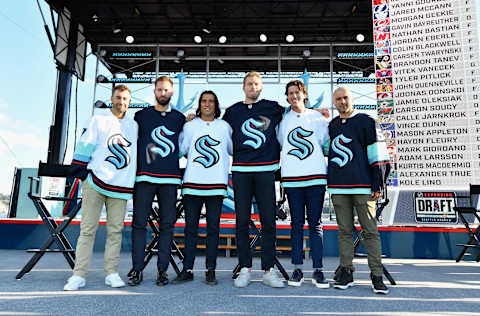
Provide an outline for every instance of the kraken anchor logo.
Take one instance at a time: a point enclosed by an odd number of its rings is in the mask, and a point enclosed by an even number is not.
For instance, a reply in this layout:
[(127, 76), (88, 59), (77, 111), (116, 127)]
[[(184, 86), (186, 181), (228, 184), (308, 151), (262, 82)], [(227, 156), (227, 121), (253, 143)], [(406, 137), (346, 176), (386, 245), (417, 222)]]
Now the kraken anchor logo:
[(314, 132), (306, 130), (301, 127), (297, 127), (291, 131), (288, 135), (288, 141), (291, 145), (295, 147), (295, 148), (289, 151), (288, 154), (295, 156), (301, 160), (305, 159), (312, 154), (314, 148), (312, 143), (305, 138), (312, 135)]
[(251, 138), (243, 142), (243, 144), (250, 146), (254, 149), (258, 149), (266, 140), (265, 135), (258, 129), (264, 126), (266, 122), (258, 121), (252, 118), (251, 118), (242, 123), (241, 130), (244, 135)]
[(166, 127), (162, 125), (154, 129), (151, 133), (152, 140), (156, 143), (158, 147), (151, 148), (151, 152), (152, 151), (158, 154), (163, 158), (167, 156), (175, 150), (175, 146), (172, 141), (166, 137), (176, 134), (171, 131)]
[(114, 156), (109, 156), (104, 160), (111, 163), (118, 169), (122, 169), (129, 165), (130, 161), (130, 157), (128, 152), (127, 152), (126, 148), (131, 146), (131, 142), (124, 138), (124, 136), (120, 134), (115, 134), (110, 136), (107, 141), (107, 145), (109, 150)]
[(331, 147), (334, 152), (338, 154), (341, 158), (337, 157), (336, 157), (330, 160), (335, 163), (339, 166), (342, 167), (346, 165), (347, 163), (353, 159), (353, 154), (351, 150), (345, 146), (343, 145), (349, 143), (353, 140), (346, 137), (342, 134), (341, 134), (334, 138), (332, 142)]
[(197, 140), (195, 144), (195, 148), (198, 153), (202, 155), (194, 159), (194, 161), (201, 164), (206, 168), (212, 167), (214, 165), (219, 161), (219, 153), (212, 147), (220, 144), (220, 142), (212, 138), (208, 135), (204, 135)]

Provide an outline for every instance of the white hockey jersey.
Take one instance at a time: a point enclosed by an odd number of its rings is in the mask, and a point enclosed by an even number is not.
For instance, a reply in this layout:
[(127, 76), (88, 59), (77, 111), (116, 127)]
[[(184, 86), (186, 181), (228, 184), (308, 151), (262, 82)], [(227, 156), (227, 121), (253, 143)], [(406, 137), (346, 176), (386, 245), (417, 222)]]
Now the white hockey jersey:
[(72, 162), (72, 176), (85, 180), (97, 191), (107, 196), (128, 200), (132, 198), (134, 184), (137, 164), (136, 160), (137, 150), (138, 126), (134, 120), (125, 116), (123, 119), (119, 119), (109, 111), (111, 113), (96, 114), (92, 117), (88, 125), (83, 131), (75, 150)]
[(328, 123), (321, 113), (310, 109), (305, 109), (304, 113), (298, 113), (292, 110), (287, 113), (280, 123), (278, 128), (277, 137), (281, 147), (280, 161), (281, 165), (281, 185), (284, 187), (304, 187), (316, 185), (327, 185), (327, 164), (323, 153), (328, 153), (329, 140), (328, 127)]
[(197, 195), (206, 196), (221, 195), (225, 196), (227, 191), (228, 175), (230, 164), (230, 160), (229, 155), (232, 155), (232, 130), (228, 123), (220, 119), (216, 119), (213, 121), (205, 121), (200, 118), (196, 118), (191, 121), (186, 123), (180, 136), (180, 152), (187, 154), (187, 164), (183, 179), (182, 190), (182, 194)]

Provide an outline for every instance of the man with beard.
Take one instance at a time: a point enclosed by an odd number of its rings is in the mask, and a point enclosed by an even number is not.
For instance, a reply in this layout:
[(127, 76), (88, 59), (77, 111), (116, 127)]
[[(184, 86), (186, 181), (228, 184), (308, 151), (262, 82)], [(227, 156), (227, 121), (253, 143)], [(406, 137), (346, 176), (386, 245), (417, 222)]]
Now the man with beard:
[(127, 201), (132, 198), (133, 189), (135, 180), (136, 160), (136, 146), (138, 131), (137, 123), (125, 114), (129, 106), (131, 98), (130, 89), (124, 85), (114, 87), (111, 98), (112, 107), (106, 115), (94, 114), (83, 132), (75, 149), (70, 171), (70, 175), (82, 180), (82, 193), (83, 197), (80, 235), (77, 242), (75, 266), (72, 275), (63, 288), (67, 291), (75, 291), (86, 285), (86, 277), (89, 269), (98, 223), (104, 205), (107, 213), (107, 234), (104, 259), (105, 284), (115, 288), (126, 286), (118, 274), (118, 270), (125, 214)]
[(252, 200), (254, 195), (258, 204), (260, 219), (262, 227), (262, 245), (261, 264), (264, 271), (263, 283), (272, 287), (284, 287), (284, 284), (273, 267), (275, 259), (276, 225), (275, 220), (276, 213), (275, 200), (275, 172), (279, 166), (279, 156), (280, 148), (276, 136), (275, 128), (282, 118), (285, 109), (275, 101), (263, 100), (257, 100), (262, 90), (263, 83), (260, 75), (256, 72), (250, 72), (244, 77), (243, 90), (245, 94), (245, 101), (239, 102), (227, 108), (223, 118), (232, 127), (233, 155), (232, 173), (236, 218), (236, 234), (238, 257), (241, 270), (234, 282), (235, 287), (246, 287), (250, 282), (251, 276), (252, 258), (249, 246), (249, 224), (251, 212)]
[(159, 208), (159, 224), (158, 259), (157, 263), (158, 273), (156, 283), (159, 287), (168, 284), (168, 277), (166, 273), (169, 263), (174, 224), (176, 219), (176, 210), (177, 188), (181, 183), (181, 173), (179, 167), (179, 135), (185, 122), (185, 115), (170, 107), (170, 100), (174, 92), (173, 83), (169, 77), (161, 76), (155, 82), (154, 92), (157, 104), (137, 112), (134, 118), (139, 126), (136, 184), (134, 190), (134, 209), (132, 227), (132, 253), (133, 271), (127, 283), (132, 286), (140, 284), (143, 279), (144, 260), (146, 241), (146, 231), (147, 219), (150, 214), (154, 197), (156, 194)]

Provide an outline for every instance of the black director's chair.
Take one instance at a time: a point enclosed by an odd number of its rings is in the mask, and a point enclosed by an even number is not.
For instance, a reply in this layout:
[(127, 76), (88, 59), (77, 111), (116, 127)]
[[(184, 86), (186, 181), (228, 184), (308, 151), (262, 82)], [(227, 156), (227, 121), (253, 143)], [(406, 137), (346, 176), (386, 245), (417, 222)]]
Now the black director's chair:
[[(366, 254), (362, 254), (358, 253), (360, 247), (364, 240), (363, 230), (359, 230), (353, 223), (353, 232), (355, 233), (356, 237), (354, 241), (354, 257), (366, 257)], [(377, 222), (379, 221), (384, 208), (388, 205), (390, 199), (387, 198), (386, 185), (384, 193), (385, 199), (379, 203), (377, 200), (376, 207), (376, 218)], [(389, 272), (382, 263), (383, 273), (389, 281), (391, 285), (396, 285), (395, 281)], [(335, 271), (334, 280), (337, 280), (337, 276), (340, 269), (339, 265)]]
[[(462, 207), (456, 206), (454, 208), (468, 232), (469, 238), (468, 242), (463, 244), (456, 244), (456, 246), (464, 247), (463, 249), (455, 261), (458, 262), (466, 255), (469, 248), (476, 248), (478, 251), (476, 258), (476, 262), (480, 262), (480, 218), (479, 214), (480, 210), (476, 209), (473, 203), (473, 195), (477, 195), (480, 196), (480, 185), (474, 185), (470, 184), (469, 196), (457, 196), (457, 198), (462, 198), (471, 200), (469, 206)], [(472, 215), (476, 218), (479, 224), (477, 226), (474, 231), (464, 216), (467, 215)]]
[[(250, 227), (253, 232), (253, 237), (249, 244), (249, 248), (252, 255), (256, 252), (256, 248), (261, 239), (262, 235), (261, 230), (257, 228), (253, 220), (251, 218), (249, 223)], [(286, 200), (285, 190), (280, 186), (281, 198), (278, 202), (277, 200), (276, 218), (283, 220), (287, 219), (287, 215), (284, 209), (284, 204)], [(277, 258), (275, 258), (274, 264), (280, 272), (285, 279), (285, 280), (289, 280), (289, 276), (288, 274)], [(240, 265), (238, 263), (233, 272), (232, 279), (236, 279), (241, 269)], [(278, 170), (275, 174), (275, 180), (278, 181), (280, 180), (280, 171)]]
[[(153, 238), (147, 246), (145, 250), (144, 267), (145, 268), (151, 260), (154, 255), (158, 252), (157, 247), (159, 239), (159, 231), (157, 227), (160, 219), (157, 207), (152, 207), (151, 213), (147, 221), (149, 225), (153, 232)], [(169, 260), (171, 265), (175, 271), (178, 276), (181, 272), (178, 266), (179, 262), (183, 263), (184, 257), (183, 253), (174, 240), (172, 239), (171, 251)], [(176, 219), (180, 218), (184, 210), (183, 201), (179, 198), (176, 205)], [(133, 272), (133, 268), (127, 273), (129, 278)], [(174, 255), (178, 257), (179, 261), (178, 263), (176, 262)]]
[[(67, 197), (52, 197), (48, 196), (42, 197), (39, 193), (40, 178), (36, 177), (29, 177), (30, 181), (30, 188), (28, 196), (32, 201), (36, 210), (49, 232), (49, 236), (39, 249), (31, 249), (26, 251), (35, 253), (33, 256), (16, 276), (16, 279), (21, 279), (27, 273), (29, 273), (42, 257), (46, 253), (62, 253), (69, 265), (73, 270), (75, 263), (75, 251), (64, 234), (65, 230), (76, 216), (81, 207), (81, 198)], [(70, 208), (69, 212), (60, 218), (53, 218), (45, 206), (42, 200), (72, 202), (79, 201), (74, 207)], [(38, 173), (39, 176), (62, 177), (67, 177), (69, 166), (63, 165), (48, 165), (40, 162)], [(54, 242), (58, 249), (50, 249)], [(77, 186), (80, 180), (76, 179), (73, 186)], [(57, 221), (63, 221), (58, 225)]]

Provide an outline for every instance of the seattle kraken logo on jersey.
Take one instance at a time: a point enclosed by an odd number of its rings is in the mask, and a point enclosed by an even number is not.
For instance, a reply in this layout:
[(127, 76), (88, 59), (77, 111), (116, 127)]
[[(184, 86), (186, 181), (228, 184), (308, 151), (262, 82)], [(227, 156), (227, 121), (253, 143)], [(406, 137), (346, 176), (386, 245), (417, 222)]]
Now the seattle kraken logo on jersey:
[(198, 153), (202, 155), (194, 159), (194, 161), (200, 163), (206, 168), (212, 167), (214, 165), (219, 161), (219, 155), (217, 151), (212, 147), (220, 144), (220, 142), (212, 138), (208, 135), (204, 135), (197, 140), (195, 144), (195, 148)]
[(152, 140), (155, 142), (158, 147), (155, 147), (150, 150), (158, 154), (163, 158), (167, 156), (175, 150), (175, 146), (172, 141), (165, 136), (170, 136), (176, 134), (171, 131), (166, 127), (162, 125), (154, 129), (151, 133)]
[(265, 122), (259, 121), (251, 118), (242, 123), (241, 130), (244, 135), (251, 138), (243, 142), (243, 144), (250, 146), (254, 149), (258, 149), (266, 140), (265, 135), (258, 129), (265, 125)]
[(351, 150), (345, 146), (343, 145), (349, 143), (353, 140), (346, 137), (342, 134), (339, 135), (333, 139), (331, 146), (332, 150), (341, 157), (341, 160), (338, 156), (330, 160), (337, 164), (341, 167), (345, 166), (347, 163), (353, 159), (353, 154)]
[(288, 142), (295, 148), (289, 151), (288, 154), (295, 156), (301, 160), (305, 159), (312, 154), (314, 148), (312, 143), (305, 138), (312, 135), (314, 132), (306, 130), (301, 127), (295, 127), (288, 135)]
[(130, 157), (125, 147), (130, 147), (131, 143), (120, 134), (115, 134), (110, 136), (107, 141), (107, 145), (109, 150), (114, 156), (109, 156), (104, 160), (111, 163), (118, 169), (122, 169), (129, 165), (130, 161)]

